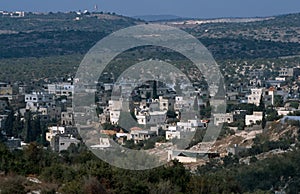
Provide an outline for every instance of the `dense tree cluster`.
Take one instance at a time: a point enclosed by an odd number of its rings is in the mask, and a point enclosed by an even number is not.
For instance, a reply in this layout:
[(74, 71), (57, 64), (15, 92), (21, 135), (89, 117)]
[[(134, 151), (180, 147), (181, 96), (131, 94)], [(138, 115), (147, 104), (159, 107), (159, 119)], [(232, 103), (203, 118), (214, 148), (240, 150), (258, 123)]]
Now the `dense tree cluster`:
[[(9, 151), (4, 144), (0, 144), (0, 171), (5, 174), (0, 186), (4, 193), (15, 192), (23, 193), (35, 188), (41, 190), (45, 193), (54, 193), (58, 191), (62, 193), (100, 193), (228, 193), (257, 192), (262, 191), (269, 192), (282, 189), (291, 193), (295, 191), (299, 192), (300, 180), (300, 156), (299, 151), (295, 151), (263, 160), (257, 161), (254, 156), (251, 160), (250, 165), (240, 164), (238, 156), (229, 155), (221, 160), (217, 159), (212, 159), (204, 166), (199, 166), (195, 173), (184, 167), (180, 162), (174, 161), (165, 166), (150, 170), (142, 171), (133, 171), (115, 168), (97, 158), (83, 145), (76, 146), (72, 145), (69, 149), (58, 154), (44, 148), (36, 143), (31, 143), (28, 147), (22, 150)], [(43, 187), (38, 184), (29, 183), (25, 178), (29, 176), (37, 177), (42, 181)]]

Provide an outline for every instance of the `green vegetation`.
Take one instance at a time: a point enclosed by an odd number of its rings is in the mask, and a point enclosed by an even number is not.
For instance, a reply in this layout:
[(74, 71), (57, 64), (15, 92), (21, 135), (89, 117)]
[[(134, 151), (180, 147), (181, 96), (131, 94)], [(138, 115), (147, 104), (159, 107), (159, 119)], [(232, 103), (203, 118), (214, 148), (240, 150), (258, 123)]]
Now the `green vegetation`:
[[(123, 28), (124, 26), (128, 26), (136, 24), (139, 21), (132, 18), (127, 17), (113, 14), (100, 12), (101, 13), (93, 13), (81, 15), (78, 15), (74, 12), (65, 13), (57, 12), (59, 13), (40, 14), (26, 13), (25, 17), (17, 18), (4, 17), (0, 17), (0, 28), (4, 30), (16, 32), (26, 32), (35, 31), (39, 32), (54, 31), (72, 30), (76, 31), (84, 29), (86, 31), (100, 31), (111, 32), (117, 29)], [(75, 20), (76, 16), (80, 18), (80, 20)]]
[[(18, 18), (0, 17), (0, 26), (1, 30), (0, 39), (1, 51), (0, 58), (12, 58), (35, 57), (42, 57), (59, 55), (84, 54), (96, 43), (101, 39), (110, 33), (123, 28), (137, 24), (137, 20), (131, 18), (109, 14), (97, 13), (89, 15), (83, 15), (79, 16), (74, 12), (69, 13), (34, 14), (28, 14), (23, 18)], [(75, 20), (76, 16), (80, 18), (80, 20)]]
[[(49, 192), (59, 191), (63, 193), (86, 193), (91, 190), (112, 193), (160, 193), (165, 190), (168, 193), (233, 193), (256, 192), (260, 191), (269, 192), (284, 188), (289, 193), (299, 192), (300, 180), (299, 167), (300, 155), (299, 151), (293, 151), (280, 156), (275, 156), (258, 162), (253, 156), (251, 165), (239, 164), (239, 157), (230, 155), (224, 158), (222, 162), (212, 158), (206, 166), (199, 166), (195, 174), (190, 173), (182, 164), (174, 161), (167, 166), (145, 171), (132, 171), (119, 169), (108, 165), (97, 158), (87, 150), (83, 145), (73, 146), (59, 155), (49, 150), (45, 150), (37, 144), (30, 144), (25, 150), (8, 151), (4, 145), (0, 143), (0, 171), (5, 172), (7, 179), (0, 184), (0, 187), (4, 193), (15, 192), (24, 192), (29, 188), (24, 177), (30, 175), (39, 178), (43, 183), (45, 191)], [(11, 178), (12, 173), (18, 174), (20, 178), (17, 177)], [(38, 184), (31, 183), (31, 188), (38, 187)]]
[[(299, 151), (295, 151), (293, 152), (259, 161), (254, 162), (249, 165), (242, 164), (238, 165), (233, 158), (226, 168), (224, 168), (213, 161), (206, 166), (200, 167), (198, 169), (198, 174), (200, 175), (197, 188), (207, 188), (203, 193), (219, 193), (225, 191), (224, 193), (243, 193), (247, 192), (252, 193), (272, 193), (277, 190), (278, 191), (284, 188), (287, 193), (298, 193), (300, 188), (299, 175)], [(202, 186), (200, 185), (201, 181), (208, 180)], [(234, 188), (236, 190), (230, 190)], [(255, 161), (255, 159), (251, 160)]]
[(75, 74), (83, 56), (81, 55), (66, 55), (62, 56), (55, 56), (39, 58), (30, 57), (26, 58), (0, 59), (0, 81), (12, 82), (12, 83), (21, 81), (33, 84), (33, 86), (38, 86), (39, 82), (56, 81), (68, 76), (69, 75), (75, 75)]
[(268, 58), (276, 58), (280, 56), (285, 56), (300, 55), (300, 50), (299, 43), (287, 43), (270, 41), (262, 40), (252, 40), (241, 38), (233, 38), (235, 39), (227, 38), (221, 38), (215, 39), (207, 38), (201, 38), (200, 41), (211, 51), (213, 55), (217, 60), (236, 59), (245, 59)]

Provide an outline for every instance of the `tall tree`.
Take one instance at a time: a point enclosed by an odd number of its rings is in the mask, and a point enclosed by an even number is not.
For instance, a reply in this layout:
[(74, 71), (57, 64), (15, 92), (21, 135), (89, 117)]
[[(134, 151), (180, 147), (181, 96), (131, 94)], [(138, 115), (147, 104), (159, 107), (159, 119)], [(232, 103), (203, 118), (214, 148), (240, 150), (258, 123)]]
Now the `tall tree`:
[(32, 122), (31, 124), (32, 115), (30, 111), (31, 110), (26, 110), (26, 111), (24, 115), (24, 127), (23, 136), (25, 143), (29, 143), (31, 141), (32, 125), (31, 127)]
[(22, 133), (23, 126), (23, 122), (21, 120), (21, 115), (20, 111), (18, 111), (16, 117), (14, 118), (13, 125), (13, 133), (14, 137), (21, 137)]
[(5, 121), (5, 131), (7, 136), (11, 136), (15, 135), (13, 133), (13, 126), (14, 116), (14, 112), (12, 108), (9, 108), (8, 110), (9, 112), (6, 120)]

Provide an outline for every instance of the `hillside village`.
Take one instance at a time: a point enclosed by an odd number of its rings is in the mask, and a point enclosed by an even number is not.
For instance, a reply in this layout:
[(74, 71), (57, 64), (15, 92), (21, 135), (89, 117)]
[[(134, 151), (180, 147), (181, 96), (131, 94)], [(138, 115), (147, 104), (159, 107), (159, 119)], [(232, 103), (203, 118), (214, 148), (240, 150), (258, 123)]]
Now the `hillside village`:
[[(299, 44), (300, 32), (300, 13), (257, 18), (184, 19), (165, 21), (150, 22), (124, 16), (111, 12), (94, 10), (88, 11), (84, 7), (75, 11), (46, 13), (38, 12), (0, 11), (0, 166), (0, 193), (183, 193), (300, 193), (300, 98), (299, 94), (300, 78), (300, 48)], [(179, 53), (162, 47), (148, 46), (128, 50), (114, 58), (97, 80), (80, 88), (78, 84), (79, 80), (76, 73), (85, 54), (100, 40), (113, 32), (135, 25), (149, 23), (175, 26), (198, 38), (214, 57), (224, 78), (225, 91), (218, 97), (226, 99), (226, 107), (222, 106), (222, 112), (215, 112), (216, 106), (215, 96), (209, 93), (209, 88), (204, 76), (208, 73), (198, 68)], [(147, 68), (156, 69), (147, 63), (141, 68), (134, 65), (146, 61), (172, 64), (177, 69), (159, 68), (155, 77)], [(153, 156), (159, 160), (160, 167), (146, 170), (141, 169), (153, 161)], [(206, 138), (213, 128), (220, 129), (219, 134)], [(134, 152), (127, 161), (123, 158), (128, 152)], [(149, 73), (149, 78), (143, 75)]]
[[(199, 162), (206, 158), (225, 156), (229, 154), (238, 154), (252, 149), (254, 139), (259, 135), (267, 132), (270, 125), (298, 125), (300, 120), (299, 99), (299, 85), (300, 67), (281, 68), (274, 80), (266, 76), (265, 69), (253, 69), (246, 74), (243, 83), (230, 83), (227, 87), (226, 97), (227, 103), (227, 113), (217, 114), (210, 114), (210, 109), (208, 92), (194, 83), (194, 96), (187, 97), (177, 94), (176, 90), (159, 81), (151, 81), (137, 85), (133, 91), (128, 90), (130, 82), (121, 82), (115, 83), (114, 77), (108, 73), (104, 73), (97, 84), (96, 101), (96, 113), (101, 125), (99, 132), (106, 136), (99, 139), (99, 144), (91, 145), (91, 149), (109, 149), (112, 140), (123, 146), (133, 149), (155, 149), (162, 145), (168, 145), (168, 160), (177, 159), (181, 162), (189, 164)], [(10, 149), (21, 149), (33, 141), (39, 142), (57, 152), (66, 151), (71, 144), (79, 144), (82, 140), (77, 130), (76, 124), (72, 107), (72, 101), (74, 94), (74, 78), (66, 78), (60, 82), (44, 84), (40, 89), (34, 90), (31, 86), (20, 83), (11, 84), (5, 83), (0, 83), (1, 113), (1, 135)], [(212, 124), (223, 126), (220, 136), (210, 151), (202, 152), (201, 147), (202, 136), (197, 134), (205, 133), (207, 126)], [(128, 128), (123, 127), (121, 122), (124, 111), (130, 112), (135, 123)], [(196, 107), (197, 113), (193, 118), (186, 118), (181, 115), (184, 110), (195, 110)], [(183, 147), (176, 147), (173, 143), (187, 138), (191, 140), (189, 144)], [(111, 98), (114, 88), (118, 88), (120, 99)], [(123, 107), (126, 96), (129, 103), (127, 109)]]

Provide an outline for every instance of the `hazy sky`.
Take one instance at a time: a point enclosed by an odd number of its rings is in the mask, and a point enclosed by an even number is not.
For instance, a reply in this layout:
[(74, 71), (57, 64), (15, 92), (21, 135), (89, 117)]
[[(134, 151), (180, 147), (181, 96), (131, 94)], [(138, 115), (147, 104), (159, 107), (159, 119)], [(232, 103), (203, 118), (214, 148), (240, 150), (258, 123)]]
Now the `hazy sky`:
[(241, 17), (264, 16), (278, 15), (280, 14), (300, 12), (300, 0), (0, 0), (0, 10), (4, 10), (13, 11), (18, 10), (38, 12), (46, 12), (51, 11), (53, 12), (62, 11), (93, 10), (94, 5), (98, 4), (99, 11), (111, 12), (115, 12), (119, 14), (130, 16), (143, 15), (168, 14), (186, 17), (197, 17), (201, 18), (222, 17)]

